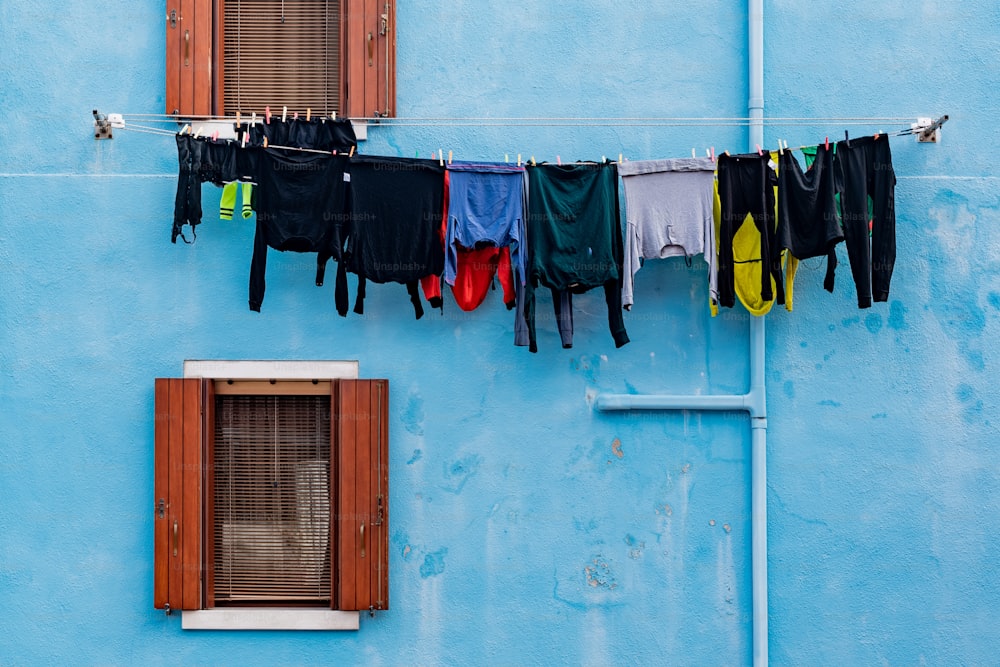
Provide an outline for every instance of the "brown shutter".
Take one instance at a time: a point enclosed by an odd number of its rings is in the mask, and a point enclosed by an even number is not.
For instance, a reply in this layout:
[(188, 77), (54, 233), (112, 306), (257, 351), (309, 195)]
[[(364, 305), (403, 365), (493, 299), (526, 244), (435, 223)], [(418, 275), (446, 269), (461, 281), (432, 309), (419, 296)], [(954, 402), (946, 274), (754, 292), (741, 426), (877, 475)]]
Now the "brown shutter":
[(335, 608), (342, 610), (388, 609), (388, 380), (340, 380), (333, 384), (333, 416), (336, 421), (331, 431), (336, 455), (334, 472), (338, 480), (336, 498), (337, 549), (335, 574), (337, 578)]
[(343, 116), (352, 117), (395, 116), (395, 79), (396, 61), (395, 4), (390, 0), (344, 0), (345, 13), (344, 26), (345, 59), (346, 63), (345, 110)]
[(166, 113), (184, 116), (210, 115), (212, 111), (212, 80), (214, 21), (212, 0), (167, 0), (166, 13)]
[(201, 608), (201, 549), (203, 430), (203, 381), (199, 379), (170, 379), (156, 378), (155, 385), (154, 491), (154, 608), (191, 610)]

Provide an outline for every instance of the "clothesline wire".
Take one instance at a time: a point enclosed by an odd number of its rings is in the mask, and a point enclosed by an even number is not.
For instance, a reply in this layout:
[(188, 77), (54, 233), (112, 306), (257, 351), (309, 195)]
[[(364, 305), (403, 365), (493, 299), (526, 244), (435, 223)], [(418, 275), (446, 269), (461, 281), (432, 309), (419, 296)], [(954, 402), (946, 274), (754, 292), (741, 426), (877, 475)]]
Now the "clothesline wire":
[[(695, 122), (701, 123), (732, 122), (749, 125), (762, 123), (795, 122), (823, 123), (828, 122), (902, 122), (911, 121), (917, 116), (883, 116), (861, 117), (854, 116), (834, 117), (773, 117), (755, 118), (743, 116), (725, 117), (546, 117), (403, 117), (355, 118), (351, 119), (377, 124), (426, 123), (461, 123), (465, 124), (486, 123), (502, 123), (506, 124), (524, 122), (613, 124), (622, 123)], [(194, 120), (218, 120), (235, 122), (235, 115), (193, 115), (179, 116), (167, 114), (143, 113), (126, 113), (121, 115), (127, 118), (161, 119), (165, 122), (185, 123)], [(249, 121), (252, 114), (241, 114), (241, 121)], [(257, 114), (258, 121), (263, 121), (265, 114)], [(272, 118), (281, 116), (272, 112)]]

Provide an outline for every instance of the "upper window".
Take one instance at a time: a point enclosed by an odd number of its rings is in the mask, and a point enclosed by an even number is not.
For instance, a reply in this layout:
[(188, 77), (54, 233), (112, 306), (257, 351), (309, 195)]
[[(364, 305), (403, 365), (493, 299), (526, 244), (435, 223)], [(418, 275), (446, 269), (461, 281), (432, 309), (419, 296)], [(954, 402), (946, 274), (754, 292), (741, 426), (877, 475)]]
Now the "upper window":
[(249, 380), (218, 378), (156, 379), (155, 402), (155, 508), (154, 607), (163, 609), (198, 610), (232, 607), (318, 607), (345, 611), (388, 609), (388, 483), (387, 380)]
[(381, 0), (189, 0), (167, 0), (166, 97), (167, 113), (182, 116), (233, 116), (237, 113), (262, 115), (268, 105), (273, 113), (285, 107), (292, 113), (360, 118), (394, 115), (395, 98), (395, 5)]

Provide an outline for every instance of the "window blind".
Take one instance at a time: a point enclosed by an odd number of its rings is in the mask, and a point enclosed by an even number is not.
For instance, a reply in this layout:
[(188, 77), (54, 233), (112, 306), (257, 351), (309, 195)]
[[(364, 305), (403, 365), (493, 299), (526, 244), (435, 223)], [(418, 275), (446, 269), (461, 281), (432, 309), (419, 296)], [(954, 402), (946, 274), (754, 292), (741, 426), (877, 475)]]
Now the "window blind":
[(238, 111), (246, 115), (255, 112), (262, 116), (265, 106), (270, 106), (272, 114), (285, 106), (304, 115), (307, 108), (317, 115), (336, 116), (341, 83), (340, 0), (226, 0), (224, 7), (223, 81), (225, 114), (233, 115)]
[(330, 404), (329, 397), (288, 395), (269, 396), (217, 395), (215, 418), (214, 492), (214, 596), (215, 603), (259, 601), (300, 602), (327, 602), (331, 599)]

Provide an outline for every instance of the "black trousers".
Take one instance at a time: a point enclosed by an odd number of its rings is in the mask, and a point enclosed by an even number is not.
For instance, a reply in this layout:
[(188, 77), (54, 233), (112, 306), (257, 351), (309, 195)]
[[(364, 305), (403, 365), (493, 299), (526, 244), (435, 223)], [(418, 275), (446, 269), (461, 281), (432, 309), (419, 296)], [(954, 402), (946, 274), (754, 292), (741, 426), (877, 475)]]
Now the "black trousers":
[[(894, 192), (896, 181), (892, 164), (888, 136), (882, 135), (837, 142), (836, 160), (842, 211), (842, 224), (852, 273), (856, 287), (859, 308), (870, 308), (873, 299), (877, 302), (888, 301), (889, 288), (896, 255)], [(869, 198), (871, 202), (871, 216), (869, 216)]]
[[(746, 216), (750, 214), (761, 237), (761, 296), (765, 301), (774, 298), (780, 304), (784, 303), (780, 250), (776, 235), (774, 187), (778, 181), (770, 163), (770, 155), (720, 155), (718, 161), (718, 184), (721, 207), (721, 223), (719, 243), (718, 280), (719, 305), (732, 308), (735, 304), (735, 282), (733, 240)], [(772, 292), (770, 279), (773, 275), (775, 281), (777, 296)]]

